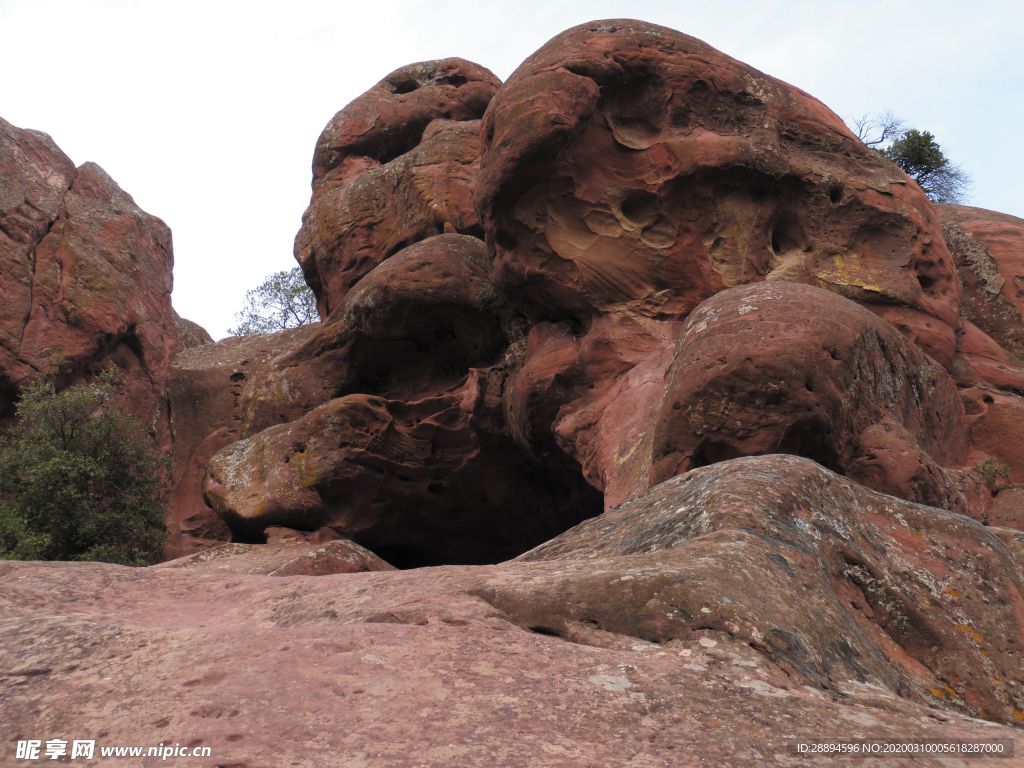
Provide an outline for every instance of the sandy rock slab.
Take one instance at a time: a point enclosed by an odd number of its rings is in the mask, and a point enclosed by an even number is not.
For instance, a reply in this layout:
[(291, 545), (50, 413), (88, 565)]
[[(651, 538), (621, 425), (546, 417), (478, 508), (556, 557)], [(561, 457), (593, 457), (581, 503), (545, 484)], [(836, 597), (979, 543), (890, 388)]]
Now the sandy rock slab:
[[(771, 456), (740, 459), (690, 472), (514, 561), (498, 565), (277, 577), (242, 572), (251, 556), (253, 572), (272, 547), (225, 555), (233, 570), (217, 566), (210, 552), (205, 566), (132, 569), (102, 564), (3, 563), (0, 569), (0, 742), (7, 762), (19, 738), (96, 738), (99, 745), (198, 745), (212, 748), (209, 759), (141, 759), (137, 765), (269, 766), (746, 766), (811, 764), (786, 752), (793, 738), (1012, 739), (1021, 733), (1009, 707), (1020, 694), (1021, 601), (1017, 534), (865, 490), (799, 457)], [(936, 599), (948, 609), (909, 627), (939, 645), (939, 653), (917, 655), (894, 614), (884, 616), (875, 585), (895, 601), (931, 566), (946, 596)], [(849, 637), (848, 654), (822, 661), (818, 639), (830, 634)], [(927, 675), (948, 677), (955, 696), (926, 695), (917, 684)], [(762, 640), (750, 636), (742, 611), (757, 612)], [(951, 628), (958, 641), (942, 632), (953, 621), (972, 626), (982, 641)], [(915, 765), (982, 765), (981, 761), (917, 759)], [(944, 655), (959, 642), (959, 668), (947, 666)], [(972, 675), (975, 665), (992, 663), (988, 682)], [(834, 572), (830, 556), (839, 552), (847, 571)], [(906, 765), (905, 761), (879, 759), (871, 765)], [(816, 509), (801, 525), (798, 508)], [(663, 605), (676, 591), (675, 613)], [(839, 580), (865, 585), (850, 592)]]
[(19, 738), (95, 738), (99, 745), (209, 745), (212, 756), (202, 759), (141, 759), (136, 765), (265, 766), (652, 766), (801, 764), (785, 752), (790, 737), (1013, 738), (1017, 730), (911, 703), (878, 686), (844, 683), (831, 692), (795, 684), (751, 647), (720, 632), (701, 631), (686, 640), (659, 645), (613, 634), (605, 649), (521, 630), (466, 588), (501, 567), (441, 568), (412, 572), (281, 578), (186, 570), (136, 570), (104, 565), (9, 564), (2, 578), (6, 611), (0, 622), (3, 668), (0, 728), (6, 765)]

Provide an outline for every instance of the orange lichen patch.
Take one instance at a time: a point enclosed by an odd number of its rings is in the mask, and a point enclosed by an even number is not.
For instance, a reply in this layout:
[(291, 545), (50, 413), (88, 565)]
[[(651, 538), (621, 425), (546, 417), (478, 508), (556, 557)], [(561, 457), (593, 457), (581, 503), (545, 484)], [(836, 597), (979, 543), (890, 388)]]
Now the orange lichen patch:
[(983, 641), (983, 635), (980, 633), (975, 633), (970, 636), (977, 642), (980, 643)]
[(968, 634), (970, 633), (972, 628), (967, 625), (963, 624), (959, 624), (955, 626), (957, 630), (963, 633)]
[(936, 688), (934, 689), (930, 689), (930, 693), (931, 693), (938, 698), (942, 699), (946, 699), (946, 691), (940, 688)]
[(981, 653), (983, 657), (988, 657), (989, 654), (988, 653), (986, 650), (982, 650)]
[(1015, 719), (1024, 721), (1024, 712), (1016, 709), (1012, 711), (1012, 714)]
[(962, 595), (956, 590), (952, 588), (945, 590), (946, 594), (947, 594), (957, 599), (962, 599)]

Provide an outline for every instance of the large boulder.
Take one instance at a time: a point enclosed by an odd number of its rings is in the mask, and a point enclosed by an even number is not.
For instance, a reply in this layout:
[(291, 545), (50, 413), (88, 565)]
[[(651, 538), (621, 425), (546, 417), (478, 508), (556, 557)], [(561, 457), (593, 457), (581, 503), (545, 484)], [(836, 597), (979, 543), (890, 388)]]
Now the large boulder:
[(484, 116), (481, 166), (476, 199), (479, 216), (493, 249), (496, 281), (533, 320), (575, 320), (587, 327), (594, 314), (625, 312), (653, 318), (682, 319), (703, 300), (725, 288), (766, 279), (816, 284), (861, 303), (888, 319), (897, 315), (910, 326), (920, 346), (949, 371), (954, 360), (960, 286), (936, 212), (922, 190), (896, 166), (855, 138), (839, 117), (809, 95), (722, 54), (698, 40), (666, 28), (632, 19), (586, 23), (556, 36), (522, 64), (498, 92)]
[(292, 421), (333, 398), (359, 392), (407, 400), (441, 393), (458, 384), (473, 368), (484, 368), (498, 364), (518, 321), (490, 283), (484, 243), (475, 237), (450, 234), (435, 236), (407, 248), (369, 272), (317, 332), (247, 380), (241, 392), (242, 436), (249, 437), (270, 426)]
[(662, 644), (701, 629), (715, 629), (754, 647), (776, 662), (793, 680), (829, 689), (834, 682), (850, 679), (881, 686), (905, 698), (1017, 725), (1024, 719), (1024, 670), (1018, 662), (1024, 637), (1024, 596), (1021, 564), (999, 534), (968, 518), (874, 493), (798, 456), (768, 456), (727, 461), (677, 477), (519, 558), (557, 566), (530, 578), (505, 578), (480, 594), (523, 626), (540, 627), (577, 641), (591, 628), (627, 633)]
[(96, 163), (86, 163), (76, 169), (45, 133), (21, 130), (0, 119), (0, 281), (5, 299), (0, 314), (0, 414), (10, 415), (17, 388), (43, 374), (53, 374), (61, 389), (113, 364), (119, 368), (126, 381), (124, 401), (129, 410), (149, 426), (160, 448), (168, 452), (171, 442), (165, 384), (171, 359), (178, 350), (211, 340), (201, 328), (178, 317), (171, 305), (173, 259), (170, 229), (159, 219), (144, 212)]
[(357, 282), (376, 265), (412, 243), (446, 232), (481, 233), (472, 202), (472, 183), (479, 169), (479, 119), (501, 82), (490, 71), (464, 60), (453, 58), (410, 65), (397, 70), (335, 115), (319, 138), (313, 160), (313, 196), (296, 239), (295, 255), (316, 295), (321, 316), (325, 320)]
[(827, 291), (803, 285), (778, 283), (749, 285), (726, 290), (703, 302), (688, 318), (672, 362), (665, 374), (664, 393), (653, 436), (651, 485), (701, 466), (741, 456), (784, 453), (808, 457), (869, 487), (916, 502), (966, 513), (972, 507), (942, 469), (961, 467), (967, 462), (970, 442), (967, 419), (954, 382), (944, 370), (888, 324), (855, 303)]

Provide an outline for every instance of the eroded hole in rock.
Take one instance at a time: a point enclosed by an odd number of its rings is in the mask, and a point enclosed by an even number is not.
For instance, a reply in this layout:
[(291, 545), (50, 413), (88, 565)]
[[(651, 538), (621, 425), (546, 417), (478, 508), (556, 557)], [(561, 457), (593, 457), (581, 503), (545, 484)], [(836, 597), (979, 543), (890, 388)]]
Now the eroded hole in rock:
[(994, 398), (993, 398), (989, 395), (985, 395), (982, 399), (985, 404), (989, 404), (990, 405), (995, 403)]
[(803, 457), (811, 460), (840, 475), (845, 476), (839, 457), (827, 437), (829, 433), (825, 425), (815, 420), (807, 422), (798, 422), (788, 426), (775, 452)]
[(561, 637), (560, 633), (553, 629), (542, 625), (529, 627), (529, 631), (536, 634), (555, 637)]
[(644, 149), (656, 141), (667, 118), (672, 91), (659, 74), (652, 72), (635, 71), (624, 81), (603, 86), (598, 111), (604, 114), (612, 130), (615, 140), (623, 146), (633, 149)]
[[(487, 460), (443, 476), (433, 477), (404, 468), (403, 473), (410, 480), (400, 485), (388, 471), (372, 484), (383, 491), (366, 508), (374, 510), (375, 522), (350, 535), (354, 541), (400, 569), (448, 565), (489, 565), (509, 560), (557, 536), (583, 521), (603, 513), (603, 495), (584, 481), (580, 465), (568, 457), (550, 457), (543, 464), (528, 459), (504, 437), (496, 437), (482, 447)], [(339, 494), (339, 502), (345, 504), (351, 493)]]
[[(352, 358), (356, 366), (357, 380), (353, 391), (405, 398), (444, 391), (465, 377), (471, 369), (488, 367), (497, 363), (506, 346), (499, 318), (487, 313), (448, 313), (434, 309), (432, 318), (425, 309), (423, 322), (408, 329), (400, 339), (363, 338), (357, 343)], [(417, 309), (409, 306), (407, 312), (415, 317)]]
[(390, 90), (397, 95), (402, 95), (410, 93), (418, 89), (420, 85), (418, 81), (411, 77), (397, 78), (389, 82)]
[(644, 190), (635, 190), (622, 202), (621, 211), (624, 218), (631, 223), (639, 227), (645, 227), (654, 222), (659, 213), (658, 196), (652, 193)]
[(933, 277), (926, 275), (918, 275), (918, 281), (922, 289), (927, 292), (935, 285), (936, 281)]
[(777, 221), (770, 231), (769, 240), (772, 252), (777, 258), (793, 251), (803, 250), (805, 243), (805, 238), (801, 229), (795, 218), (791, 216), (784, 216)]
[(745, 454), (730, 444), (710, 440), (702, 443), (693, 454), (692, 461), (692, 468), (699, 468), (741, 457)]
[(443, 85), (451, 85), (457, 88), (469, 82), (465, 76), (459, 75), (449, 75), (437, 79), (435, 83)]
[(830, 189), (828, 195), (829, 199), (832, 204), (837, 204), (841, 201), (843, 193), (842, 187), (837, 186)]

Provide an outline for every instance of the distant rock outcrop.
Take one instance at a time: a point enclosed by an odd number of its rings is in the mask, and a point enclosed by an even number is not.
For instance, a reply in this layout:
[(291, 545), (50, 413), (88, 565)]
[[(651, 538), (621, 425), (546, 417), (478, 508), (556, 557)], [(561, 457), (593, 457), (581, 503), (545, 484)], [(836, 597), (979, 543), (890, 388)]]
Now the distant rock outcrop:
[(0, 119), (0, 314), (0, 415), (11, 415), (18, 388), (43, 374), (53, 374), (59, 388), (66, 387), (114, 364), (126, 380), (125, 406), (148, 426), (161, 449), (171, 451), (166, 381), (172, 356), (181, 349), (212, 341), (202, 328), (178, 317), (171, 305), (173, 255), (170, 230), (161, 220), (142, 211), (96, 163), (85, 163), (77, 169), (45, 133), (19, 129)]

